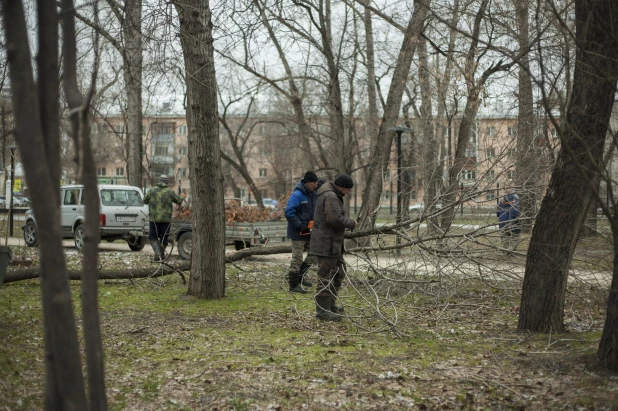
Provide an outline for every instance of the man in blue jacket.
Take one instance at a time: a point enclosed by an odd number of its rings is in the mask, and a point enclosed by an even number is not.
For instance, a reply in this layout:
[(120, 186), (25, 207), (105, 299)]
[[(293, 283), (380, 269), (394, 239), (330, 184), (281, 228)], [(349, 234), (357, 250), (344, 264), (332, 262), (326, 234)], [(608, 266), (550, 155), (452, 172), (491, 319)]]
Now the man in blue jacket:
[(521, 229), (521, 224), (519, 220), (520, 214), (520, 203), (518, 195), (514, 193), (510, 193), (503, 197), (499, 202), (497, 208), (497, 215), (499, 222), (499, 227), (501, 232), (502, 246), (506, 251), (508, 255), (510, 251), (516, 249)]
[(289, 292), (308, 293), (302, 286), (311, 287), (311, 283), (304, 279), (305, 274), (316, 261), (315, 257), (308, 255), (303, 259), (304, 252), (309, 252), (311, 227), (317, 196), (315, 189), (318, 182), (318, 176), (312, 171), (307, 171), (302, 180), (297, 183), (288, 201), (285, 211), (285, 216), (288, 221), (287, 234), (292, 244), (292, 257), (289, 269)]

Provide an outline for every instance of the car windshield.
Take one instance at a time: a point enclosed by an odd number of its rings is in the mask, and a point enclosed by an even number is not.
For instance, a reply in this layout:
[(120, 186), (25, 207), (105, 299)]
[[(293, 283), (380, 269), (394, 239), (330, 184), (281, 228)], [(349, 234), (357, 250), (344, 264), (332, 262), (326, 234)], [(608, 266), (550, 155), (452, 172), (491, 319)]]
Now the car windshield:
[(143, 201), (139, 192), (135, 190), (125, 189), (105, 189), (100, 191), (101, 196), (102, 204), (106, 206), (137, 206), (135, 207), (143, 206)]

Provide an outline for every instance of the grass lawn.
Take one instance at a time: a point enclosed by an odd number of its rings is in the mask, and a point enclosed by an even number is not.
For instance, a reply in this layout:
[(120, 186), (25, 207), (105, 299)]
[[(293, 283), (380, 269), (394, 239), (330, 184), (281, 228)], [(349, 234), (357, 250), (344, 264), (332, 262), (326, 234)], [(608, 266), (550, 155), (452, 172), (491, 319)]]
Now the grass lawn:
[[(474, 279), (425, 278), (436, 282), (386, 284), (377, 280), (369, 281), (365, 273), (351, 272), (341, 295), (348, 317), (340, 323), (325, 323), (315, 320), (312, 295), (289, 294), (284, 278), (285, 264), (279, 261), (256, 259), (228, 267), (226, 298), (212, 302), (186, 296), (186, 289), (178, 275), (130, 281), (101, 281), (99, 289), (108, 396), (111, 410), (297, 410), (489, 409), (618, 409), (618, 377), (598, 368), (595, 355), (603, 324), (606, 290), (588, 285), (570, 289), (565, 315), (570, 332), (551, 335), (516, 331), (520, 284), (516, 282), (491, 282)], [(44, 388), (43, 347), (39, 281), (34, 280), (4, 285), (0, 290), (0, 409), (25, 410), (42, 409)], [(134, 268), (150, 264), (148, 253), (102, 252), (100, 257), (102, 266)], [(36, 249), (16, 248), (14, 254), (36, 259)], [(67, 257), (72, 268), (79, 266), (79, 254), (67, 249)], [(76, 310), (79, 314), (79, 282), (72, 282)]]

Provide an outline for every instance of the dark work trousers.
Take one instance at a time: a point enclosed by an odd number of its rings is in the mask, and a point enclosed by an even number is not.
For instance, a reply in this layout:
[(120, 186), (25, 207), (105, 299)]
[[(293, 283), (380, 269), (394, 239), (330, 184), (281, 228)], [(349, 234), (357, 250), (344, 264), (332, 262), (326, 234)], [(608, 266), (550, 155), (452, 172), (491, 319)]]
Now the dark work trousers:
[(337, 296), (337, 290), (341, 287), (345, 274), (346, 265), (343, 257), (325, 257), (317, 256), (318, 265), (318, 269), (317, 273), (318, 277), (317, 291), (317, 295), (328, 295)]
[(148, 235), (150, 241), (158, 241), (165, 248), (168, 244), (168, 237), (171, 223), (167, 222), (156, 222), (150, 221), (149, 224), (149, 237)]

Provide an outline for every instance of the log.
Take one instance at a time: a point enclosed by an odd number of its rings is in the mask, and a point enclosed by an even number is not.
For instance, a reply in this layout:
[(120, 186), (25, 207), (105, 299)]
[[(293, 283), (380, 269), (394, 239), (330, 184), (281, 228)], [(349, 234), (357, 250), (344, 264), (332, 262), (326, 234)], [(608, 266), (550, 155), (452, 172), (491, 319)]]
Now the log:
[[(102, 280), (119, 279), (153, 278), (183, 272), (190, 270), (190, 262), (187, 261), (175, 266), (164, 264), (153, 263), (152, 267), (138, 268), (123, 270), (98, 270), (98, 279)], [(275, 246), (257, 247), (240, 250), (226, 255), (226, 263), (235, 262), (249, 257), (287, 253), (291, 253), (291, 245), (279, 245)], [(39, 278), (40, 274), (39, 267), (7, 272), (4, 279), (4, 283), (8, 283), (25, 280)], [(70, 270), (68, 274), (70, 280), (81, 280), (81, 271)]]

